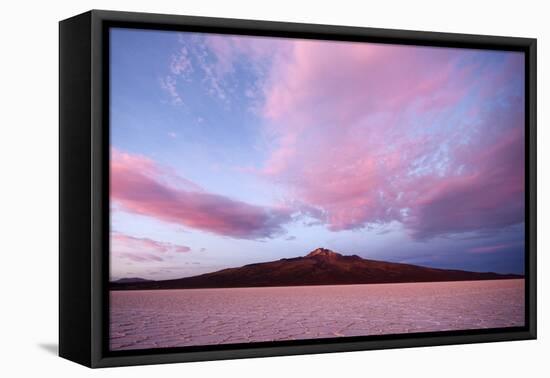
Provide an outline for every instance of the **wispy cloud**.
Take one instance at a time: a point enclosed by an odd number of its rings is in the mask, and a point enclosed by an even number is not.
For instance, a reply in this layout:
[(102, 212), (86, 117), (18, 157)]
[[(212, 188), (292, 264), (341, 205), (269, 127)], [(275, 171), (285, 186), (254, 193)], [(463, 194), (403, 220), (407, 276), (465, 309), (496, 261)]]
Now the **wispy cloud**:
[[(174, 79), (180, 79), (190, 81), (195, 80), (201, 82), (207, 93), (227, 106), (234, 100), (241, 101), (242, 97), (247, 98), (251, 104), (249, 109), (255, 109), (260, 102), (263, 95), (263, 88), (265, 72), (274, 64), (274, 60), (280, 57), (280, 52), (286, 48), (287, 43), (279, 39), (268, 39), (259, 37), (222, 35), (211, 34), (203, 35), (180, 33), (179, 38), (180, 46), (178, 51), (173, 55), (169, 65), (171, 75), (167, 77)], [(243, 68), (247, 71), (246, 75), (239, 75), (238, 71)], [(169, 89), (170, 93), (175, 92)]]
[(183, 104), (183, 100), (178, 91), (177, 86), (177, 81), (175, 77), (170, 75), (168, 75), (160, 79), (161, 88), (165, 90), (170, 97), (173, 104), (178, 105)]
[(154, 239), (140, 237), (136, 237), (117, 232), (113, 232), (110, 239), (111, 243), (111, 255), (116, 258), (128, 259), (135, 262), (155, 261), (159, 262), (165, 260), (167, 254), (174, 252), (175, 253), (183, 253), (190, 252), (191, 248), (187, 246), (153, 240)]
[(188, 82), (192, 80), (192, 75), (194, 71), (193, 65), (187, 48), (183, 46), (174, 54), (172, 56), (169, 66), (169, 74), (167, 74), (159, 80), (161, 88), (168, 94), (171, 99), (172, 104), (177, 105), (183, 105), (183, 98), (178, 87), (178, 81), (184, 81)]
[(507, 243), (509, 244), (499, 244), (487, 246), (476, 247), (468, 249), (469, 254), (470, 253), (477, 254), (482, 254), (499, 252), (504, 250), (508, 250), (513, 247), (518, 246), (518, 243), (512, 244)]
[(186, 78), (189, 78), (194, 71), (191, 59), (189, 56), (189, 53), (186, 47), (181, 47), (178, 53), (174, 54), (170, 63), (170, 70), (173, 75), (175, 75)]

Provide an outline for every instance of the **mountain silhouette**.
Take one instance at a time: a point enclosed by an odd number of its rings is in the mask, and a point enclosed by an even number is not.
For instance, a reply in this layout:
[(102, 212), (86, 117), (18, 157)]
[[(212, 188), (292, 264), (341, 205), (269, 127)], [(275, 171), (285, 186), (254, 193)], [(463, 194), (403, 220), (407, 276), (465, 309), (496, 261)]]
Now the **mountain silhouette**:
[(157, 281), (131, 282), (118, 281), (110, 283), (110, 289), (115, 290), (185, 289), (192, 288), (264, 287), (273, 286), (337, 285), (358, 284), (424, 282), (506, 279), (523, 278), (523, 276), (514, 274), (501, 274), (490, 272), (472, 272), (460, 270), (439, 269), (407, 264), (364, 259), (356, 255), (346, 256), (324, 248), (317, 248), (305, 256), (293, 258), (284, 258), (276, 261), (250, 264), (241, 267), (225, 269), (218, 271), (185, 278)]

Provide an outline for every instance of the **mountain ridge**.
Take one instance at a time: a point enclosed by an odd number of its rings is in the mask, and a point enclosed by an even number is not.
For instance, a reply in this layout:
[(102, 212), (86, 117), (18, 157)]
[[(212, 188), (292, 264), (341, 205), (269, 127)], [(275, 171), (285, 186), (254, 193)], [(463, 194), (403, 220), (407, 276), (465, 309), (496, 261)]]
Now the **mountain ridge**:
[(492, 272), (473, 272), (461, 270), (432, 268), (416, 265), (365, 259), (355, 255), (344, 255), (325, 248), (317, 248), (304, 256), (259, 263), (248, 264), (240, 267), (228, 268), (213, 272), (190, 277), (158, 281), (110, 282), (110, 290), (142, 290), (208, 288), (291, 286), (361, 284), (390, 283), (433, 282), (505, 279), (524, 278), (520, 274), (500, 274)]

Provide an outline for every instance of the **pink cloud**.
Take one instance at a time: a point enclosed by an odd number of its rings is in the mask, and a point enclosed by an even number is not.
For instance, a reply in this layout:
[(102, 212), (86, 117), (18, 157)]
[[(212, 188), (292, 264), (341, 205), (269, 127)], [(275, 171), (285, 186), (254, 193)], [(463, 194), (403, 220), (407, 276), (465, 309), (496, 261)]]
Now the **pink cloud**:
[[(334, 231), (360, 228), (373, 223), (402, 222), (416, 240), (444, 234), (496, 229), (521, 222), (524, 216), (523, 201), (523, 132), (523, 86), (516, 83), (523, 82), (522, 69), (524, 62), (521, 54), (429, 47), (222, 36), (211, 35), (202, 40), (195, 54), (212, 92), (224, 98), (228, 79), (244, 61), (257, 75), (257, 83), (245, 93), (259, 108), (266, 121), (264, 127), (267, 139), (274, 142), (261, 169), (241, 167), (239, 171), (259, 173), (288, 189), (288, 203)], [(222, 225), (201, 221), (194, 215), (181, 224), (239, 237), (248, 233)], [(231, 199), (193, 190), (186, 190), (176, 196), (186, 204), (192, 202), (220, 203)], [(162, 211), (163, 219), (173, 221), (183, 215)], [(249, 209), (244, 213), (264, 214), (261, 219), (274, 219), (263, 211)], [(248, 205), (231, 206), (238, 213)], [(277, 230), (281, 221), (277, 220), (272, 227)], [(272, 235), (263, 231), (253, 235)], [(248, 224), (242, 213), (243, 226)], [(164, 186), (150, 189), (162, 191)]]
[[(321, 119), (339, 123), (348, 123), (364, 117), (370, 112), (379, 111), (390, 113), (396, 110), (402, 111), (404, 106), (420, 106), (425, 109), (451, 104), (464, 93), (461, 83), (461, 79), (468, 69), (453, 72), (452, 49), (447, 49), (389, 45), (301, 40), (294, 43), (292, 53), (286, 55), (286, 59), (272, 73), (269, 85), (266, 89), (267, 95), (265, 114), (273, 119), (290, 118), (307, 122)], [(313, 106), (317, 110), (313, 114), (309, 111)]]
[(169, 170), (160, 167), (149, 158), (113, 150), (111, 154), (111, 199), (125, 211), (152, 217), (158, 220), (220, 235), (246, 239), (268, 238), (283, 232), (282, 225), (291, 219), (288, 209), (262, 207), (231, 199), (224, 196), (206, 192), (190, 181), (176, 176)]
[(466, 148), (457, 153), (470, 154), (459, 160), (473, 169), (456, 176), (443, 179), (432, 178), (425, 182), (430, 182), (430, 186), (416, 200), (414, 207), (415, 216), (405, 220), (405, 224), (411, 229), (414, 236), (418, 238), (425, 238), (440, 234), (464, 232), (475, 230), (488, 230), (501, 228), (522, 222), (524, 218), (524, 137), (522, 129), (514, 128), (503, 135), (491, 146), (478, 150)]
[(290, 197), (305, 208), (316, 209), (316, 217), (334, 231), (359, 228), (372, 223), (402, 222), (414, 238), (423, 239), (443, 234), (494, 229), (523, 221), (523, 88), (511, 86), (523, 80), (521, 69), (523, 60), (519, 54), (500, 55), (501, 65), (486, 65), (485, 57), (472, 50), (366, 44), (332, 43), (303, 40), (295, 42), (269, 73), (264, 89), (265, 99), (266, 134), (275, 142), (261, 171), (264, 176), (287, 186)]
[(191, 248), (186, 246), (178, 246), (173, 250), (178, 253), (183, 253), (190, 252), (191, 250)]
[(116, 232), (111, 234), (111, 252), (113, 256), (129, 259), (135, 262), (154, 261), (164, 261), (164, 255), (171, 252), (182, 253), (191, 251), (191, 248), (187, 246), (153, 240), (148, 238), (140, 238)]

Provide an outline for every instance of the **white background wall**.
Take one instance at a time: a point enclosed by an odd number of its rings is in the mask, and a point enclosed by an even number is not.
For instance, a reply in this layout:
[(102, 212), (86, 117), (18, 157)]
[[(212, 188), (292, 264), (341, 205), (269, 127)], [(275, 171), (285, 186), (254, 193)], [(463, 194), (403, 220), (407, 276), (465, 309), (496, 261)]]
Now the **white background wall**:
[[(260, 0), (226, 0), (166, 1), (162, 0), (35, 1), (3, 2), (0, 41), (0, 94), (0, 180), (1, 258), (0, 269), (0, 375), (5, 377), (36, 376), (82, 377), (87, 376), (120, 377), (297, 377), (400, 376), (443, 377), (496, 376), (501, 377), (546, 376), (550, 375), (549, 350), (548, 300), (543, 300), (550, 281), (546, 255), (549, 245), (548, 219), (550, 187), (547, 165), (550, 159), (547, 104), (549, 99), (550, 29), (545, 1), (418, 0), (336, 1)], [(331, 354), (95, 370), (86, 369), (56, 356), (57, 333), (58, 133), (57, 119), (58, 21), (92, 8), (212, 16), (454, 32), (535, 37), (539, 39), (538, 121), (539, 131), (539, 341), (532, 341)]]

